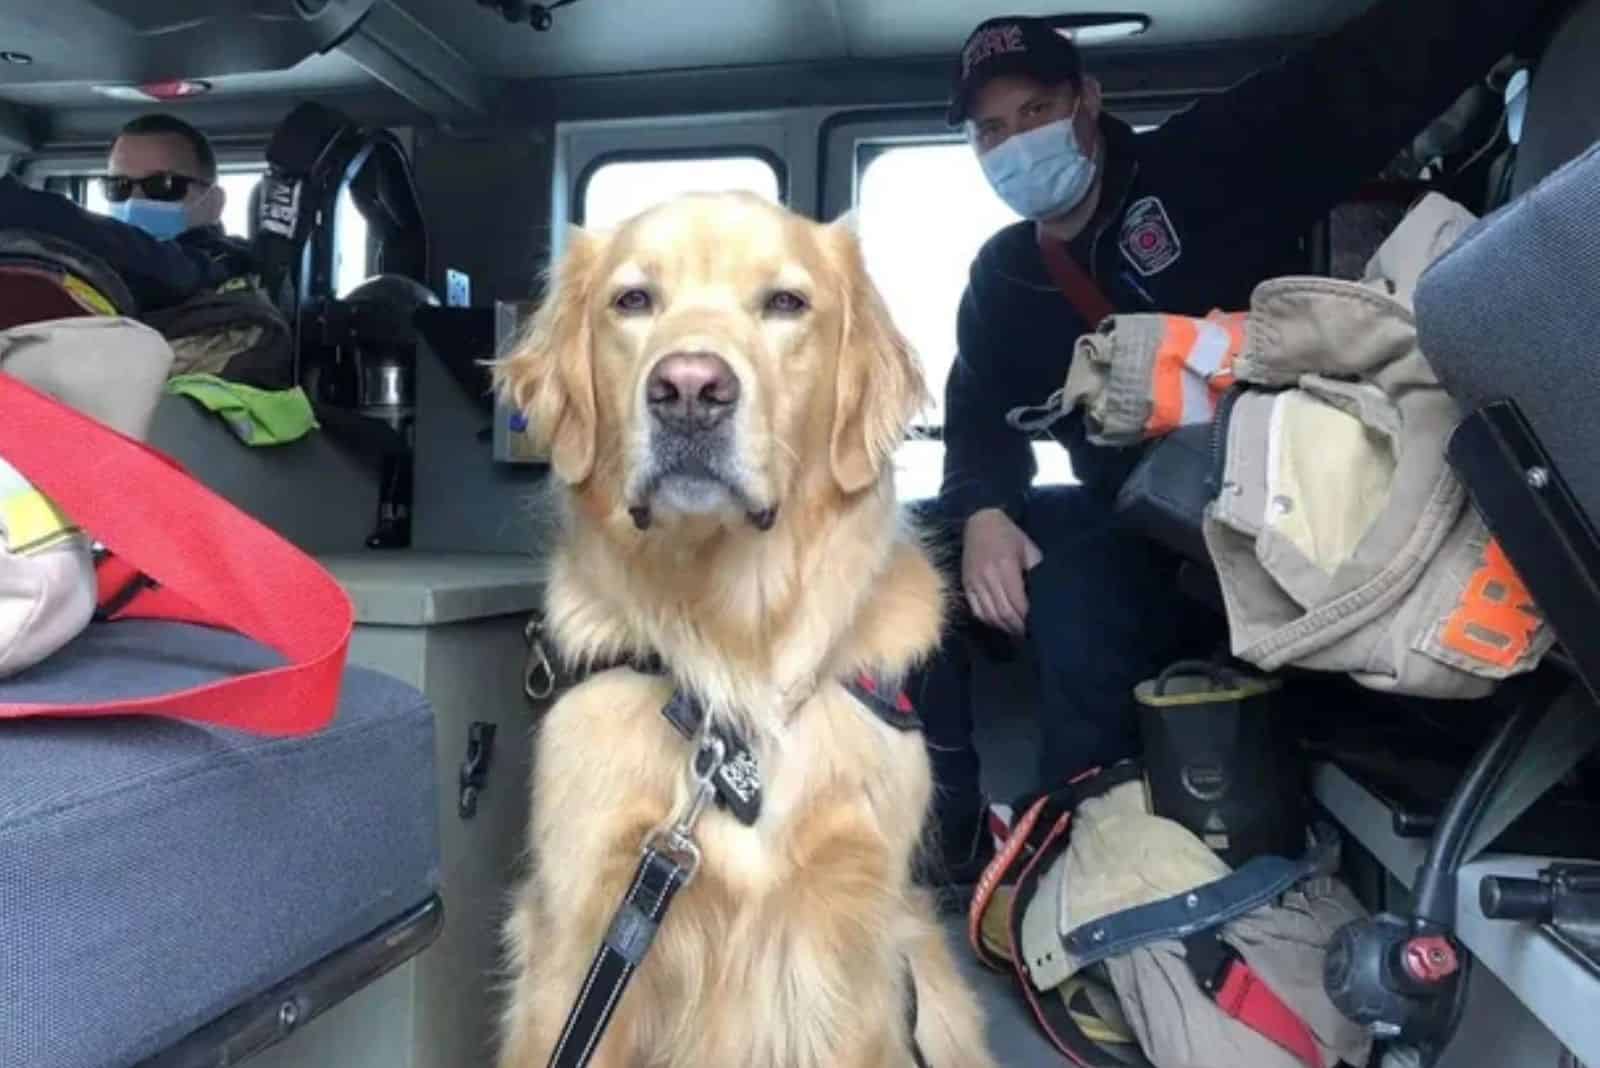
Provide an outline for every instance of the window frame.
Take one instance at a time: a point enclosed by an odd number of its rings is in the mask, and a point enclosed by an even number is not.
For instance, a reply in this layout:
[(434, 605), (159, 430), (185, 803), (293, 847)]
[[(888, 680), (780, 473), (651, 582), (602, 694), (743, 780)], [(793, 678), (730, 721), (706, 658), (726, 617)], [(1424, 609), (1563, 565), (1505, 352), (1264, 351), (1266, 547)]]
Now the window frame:
[[(857, 141), (854, 147), (850, 211), (859, 211), (861, 185), (868, 169), (874, 161), (898, 149), (958, 145), (964, 143), (964, 138), (954, 133), (943, 137), (936, 136), (875, 138)], [(910, 429), (917, 440), (944, 442), (944, 426), (942, 418), (938, 424), (917, 421)], [(928, 383), (931, 391), (942, 394), (945, 381)], [(1030, 436), (1035, 440), (1050, 440), (1048, 433), (1041, 431)], [(957, 338), (951, 337), (950, 342), (951, 350), (957, 349)]]
[(573, 185), (571, 220), (574, 225), (583, 226), (586, 220), (586, 203), (590, 185), (596, 174), (609, 165), (632, 163), (681, 162), (736, 159), (754, 159), (769, 165), (777, 181), (778, 202), (787, 205), (790, 199), (788, 166), (782, 156), (768, 146), (756, 143), (707, 145), (701, 148), (691, 145), (653, 149), (635, 148), (621, 148), (599, 153), (588, 160), (578, 173)]

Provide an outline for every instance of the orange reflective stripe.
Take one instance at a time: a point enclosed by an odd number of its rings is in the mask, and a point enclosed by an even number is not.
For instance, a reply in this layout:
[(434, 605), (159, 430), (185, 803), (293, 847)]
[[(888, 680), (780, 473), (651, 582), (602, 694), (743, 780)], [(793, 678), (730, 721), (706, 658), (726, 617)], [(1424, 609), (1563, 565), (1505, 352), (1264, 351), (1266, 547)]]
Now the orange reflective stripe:
[(1491, 539), (1486, 546), (1483, 564), (1472, 576), (1457, 605), (1445, 622), (1440, 641), (1445, 647), (1461, 655), (1508, 671), (1528, 654), (1534, 638), (1543, 622), (1531, 595), (1497, 541)]
[(1171, 315), (1163, 317), (1164, 327), (1154, 363), (1152, 389), (1152, 409), (1145, 429), (1149, 436), (1165, 435), (1182, 425), (1184, 409), (1184, 370), (1199, 335), (1197, 322), (1187, 317)]
[(1145, 427), (1146, 437), (1158, 437), (1183, 426), (1208, 422), (1213, 416), (1219, 396), (1235, 383), (1234, 364), (1244, 340), (1244, 312), (1227, 315), (1215, 311), (1203, 319), (1172, 315), (1162, 316), (1162, 331), (1152, 370), (1151, 394), (1152, 410)]

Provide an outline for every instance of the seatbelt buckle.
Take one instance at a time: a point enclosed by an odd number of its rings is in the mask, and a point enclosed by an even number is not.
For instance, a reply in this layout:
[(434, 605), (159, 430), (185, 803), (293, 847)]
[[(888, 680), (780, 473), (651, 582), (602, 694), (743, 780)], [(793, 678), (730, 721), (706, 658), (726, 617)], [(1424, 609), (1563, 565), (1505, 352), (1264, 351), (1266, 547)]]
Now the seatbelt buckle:
[(1313, 1033), (1302, 1018), (1260, 979), (1236, 949), (1213, 930), (1185, 940), (1186, 961), (1197, 983), (1224, 1014), (1240, 1022), (1291, 1054), (1305, 1068), (1324, 1068), (1324, 1060)]
[(1211, 932), (1199, 937), (1185, 941), (1185, 951), (1189, 968), (1199, 986), (1212, 1000), (1221, 1003), (1221, 993), (1229, 987), (1231, 981), (1236, 988), (1241, 980), (1235, 977), (1237, 966), (1243, 963), (1237, 951), (1220, 937)]
[(91, 548), (96, 574), (98, 592), (94, 620), (98, 622), (112, 621), (129, 608), (133, 601), (143, 592), (157, 588), (155, 581), (118, 558), (103, 545), (97, 542)]

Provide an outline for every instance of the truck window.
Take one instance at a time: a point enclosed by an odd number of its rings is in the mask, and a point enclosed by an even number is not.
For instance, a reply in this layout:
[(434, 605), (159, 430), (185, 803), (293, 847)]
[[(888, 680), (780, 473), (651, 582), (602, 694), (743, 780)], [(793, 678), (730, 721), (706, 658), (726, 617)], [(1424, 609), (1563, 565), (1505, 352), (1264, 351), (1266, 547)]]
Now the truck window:
[(661, 158), (632, 157), (599, 162), (579, 184), (580, 225), (602, 228), (610, 227), (655, 204), (685, 192), (738, 190), (751, 192), (777, 202), (782, 200), (782, 182), (777, 169), (769, 159), (755, 154), (720, 154), (700, 156), (675, 155)]
[[(991, 234), (1019, 218), (992, 193), (971, 149), (962, 140), (932, 140), (863, 146), (857, 159), (856, 208), (865, 261), (895, 320), (920, 356), (934, 401), (923, 417), (922, 435), (903, 446), (897, 458), (897, 487), (901, 498), (911, 500), (937, 496), (942, 475), (944, 387), (955, 357), (957, 312), (973, 258)], [(1034, 445), (1039, 470), (1035, 485), (1073, 482), (1067, 452), (1051, 440)]]

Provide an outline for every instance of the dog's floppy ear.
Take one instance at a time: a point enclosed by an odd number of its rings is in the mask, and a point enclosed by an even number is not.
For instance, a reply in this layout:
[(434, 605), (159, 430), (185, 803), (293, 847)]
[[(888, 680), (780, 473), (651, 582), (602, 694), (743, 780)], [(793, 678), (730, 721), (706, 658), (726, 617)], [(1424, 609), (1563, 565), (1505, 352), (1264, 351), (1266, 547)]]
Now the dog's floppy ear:
[(842, 290), (842, 342), (839, 356), (830, 447), (830, 467), (837, 485), (846, 493), (856, 493), (874, 484), (906, 434), (911, 420), (927, 401), (927, 391), (917, 359), (905, 337), (894, 324), (883, 298), (869, 278), (851, 217), (847, 217), (827, 227)]
[(527, 415), (537, 451), (547, 453), (556, 475), (573, 486), (586, 480), (594, 468), (597, 442), (597, 420), (592, 347), (586, 307), (603, 239), (571, 226), (564, 253), (552, 271), (546, 296), (513, 350), (494, 365), (495, 385), (501, 397)]

